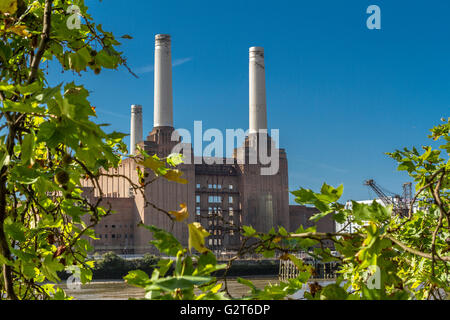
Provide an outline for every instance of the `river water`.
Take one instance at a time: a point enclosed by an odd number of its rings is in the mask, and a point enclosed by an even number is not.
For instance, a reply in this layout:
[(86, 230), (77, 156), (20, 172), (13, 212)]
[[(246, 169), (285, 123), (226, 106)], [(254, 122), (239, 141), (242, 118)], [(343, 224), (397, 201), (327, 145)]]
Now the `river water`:
[[(67, 284), (60, 284), (58, 286), (65, 290), (67, 295), (74, 297), (75, 300), (119, 300), (138, 299), (142, 299), (146, 293), (143, 289), (134, 287), (122, 281), (93, 281), (92, 283), (76, 288), (71, 284), (68, 288)], [(235, 298), (239, 298), (248, 293), (249, 288), (239, 283), (234, 279), (230, 279), (227, 281), (229, 293)], [(278, 284), (279, 282), (278, 278), (253, 278), (249, 279), (254, 283), (256, 287), (261, 289), (270, 283), (273, 284)], [(303, 294), (300, 292), (294, 296), (299, 299)], [(321, 283), (321, 285), (325, 285), (329, 283), (329, 280), (325, 283)]]

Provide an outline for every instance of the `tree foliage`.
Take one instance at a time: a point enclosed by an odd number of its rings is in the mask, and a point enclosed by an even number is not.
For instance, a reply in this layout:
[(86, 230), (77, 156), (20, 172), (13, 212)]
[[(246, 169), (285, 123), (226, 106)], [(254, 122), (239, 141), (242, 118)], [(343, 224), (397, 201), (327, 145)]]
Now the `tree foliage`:
[[(95, 123), (96, 112), (89, 102), (89, 90), (73, 82), (51, 86), (46, 78), (45, 64), (55, 67), (59, 64), (63, 70), (81, 74), (88, 71), (98, 74), (104, 69), (116, 69), (121, 66), (126, 66), (126, 60), (117, 49), (120, 44), (112, 33), (103, 30), (102, 25), (94, 23), (83, 1), (43, 0), (2, 0), (0, 10), (0, 132), (0, 298), (17, 299), (33, 299), (66, 298), (64, 292), (45, 282), (59, 282), (57, 272), (79, 268), (82, 282), (91, 280), (93, 263), (87, 260), (87, 254), (90, 249), (88, 238), (95, 238), (93, 228), (101, 218), (113, 213), (103, 201), (103, 193), (98, 181), (101, 174), (119, 166), (127, 150), (122, 138), (126, 135), (115, 132), (107, 134), (101, 125)], [(81, 180), (89, 180), (101, 195), (95, 203), (88, 202), (81, 185)], [(81, 19), (79, 27), (69, 28), (68, 18)], [(68, 9), (74, 5), (80, 10), (75, 15)]]
[[(339, 262), (338, 276), (335, 282), (324, 287), (311, 285), (304, 298), (314, 300), (352, 300), (447, 299), (449, 295), (450, 237), (449, 226), (450, 212), (449, 185), (450, 119), (431, 130), (431, 139), (442, 142), (437, 149), (427, 145), (420, 153), (416, 148), (396, 151), (387, 154), (399, 163), (398, 169), (407, 171), (416, 184), (416, 193), (407, 216), (394, 213), (393, 207), (385, 207), (374, 201), (371, 205), (353, 201), (351, 210), (339, 202), (343, 192), (343, 185), (335, 188), (325, 183), (319, 192), (303, 189), (292, 192), (299, 204), (314, 205), (320, 212), (310, 220), (317, 221), (327, 216), (344, 226), (353, 224), (352, 234), (339, 229), (336, 233), (321, 233), (316, 231), (316, 227), (305, 229), (301, 226), (294, 232), (287, 232), (284, 227), (274, 228), (267, 233), (259, 233), (251, 226), (242, 226), (240, 232), (244, 238), (241, 248), (226, 266), (218, 266), (214, 255), (201, 247), (196, 249), (201, 255), (189, 254), (170, 233), (152, 227), (148, 227), (160, 241), (156, 240), (153, 244), (165, 254), (176, 256), (176, 274), (163, 277), (172, 260), (161, 266), (162, 273), (156, 269), (151, 277), (139, 272), (131, 273), (125, 278), (129, 283), (146, 289), (146, 299), (235, 299), (228, 290), (226, 274), (234, 261), (248, 254), (258, 254), (262, 257), (273, 257), (279, 252), (279, 260), (291, 260), (299, 271), (297, 278), (268, 285), (260, 290), (249, 280), (239, 278), (238, 282), (250, 288), (244, 299), (287, 299), (305, 287), (314, 272), (313, 268), (295, 254), (301, 251), (323, 262)], [(218, 279), (209, 273), (220, 268), (225, 268), (224, 278)], [(334, 242), (336, 252), (332, 252), (325, 245), (326, 240)], [(201, 233), (203, 239), (209, 234)], [(191, 278), (200, 274), (202, 278)]]
[[(83, 283), (91, 281), (93, 262), (86, 258), (90, 248), (88, 237), (95, 239), (93, 228), (103, 218), (114, 212), (106, 205), (99, 179), (102, 175), (110, 176), (109, 170), (119, 166), (127, 152), (122, 133), (106, 133), (101, 125), (94, 123), (96, 114), (88, 99), (90, 91), (75, 82), (49, 86), (43, 63), (59, 64), (63, 70), (81, 74), (88, 72), (99, 74), (104, 69), (128, 68), (124, 56), (117, 49), (120, 44), (114, 35), (93, 21), (83, 0), (2, 0), (0, 7), (0, 187), (0, 299), (68, 299), (65, 293), (51, 284), (59, 281), (58, 272), (79, 268)], [(415, 148), (396, 151), (388, 155), (399, 163), (398, 169), (407, 171), (416, 184), (414, 203), (418, 207), (404, 216), (394, 215), (392, 209), (375, 203), (369, 205), (353, 202), (352, 210), (339, 203), (343, 193), (343, 185), (337, 188), (324, 184), (320, 192), (304, 189), (292, 192), (298, 203), (315, 206), (320, 212), (312, 218), (315, 222), (329, 215), (338, 223), (352, 223), (358, 228), (353, 232), (319, 233), (315, 227), (289, 232), (280, 226), (264, 234), (247, 225), (240, 229), (243, 239), (240, 251), (226, 264), (220, 264), (205, 244), (209, 235), (199, 223), (189, 224), (189, 247), (185, 249), (171, 233), (153, 226), (142, 226), (153, 234), (152, 244), (164, 255), (173, 258), (161, 259), (151, 275), (138, 270), (130, 272), (125, 278), (128, 283), (145, 289), (147, 299), (233, 299), (227, 287), (227, 273), (234, 261), (250, 253), (272, 258), (278, 253), (280, 260), (291, 260), (299, 270), (299, 277), (258, 289), (250, 280), (239, 279), (240, 283), (249, 287), (248, 299), (284, 299), (300, 290), (313, 274), (313, 268), (294, 254), (302, 250), (323, 261), (339, 261), (339, 277), (336, 282), (323, 288), (318, 287), (304, 296), (309, 299), (445, 299), (449, 292), (449, 247), (450, 243), (449, 182), (450, 122), (446, 121), (432, 129), (431, 138), (441, 143), (438, 149), (428, 146), (419, 151)], [(139, 150), (141, 156), (132, 158), (137, 162), (139, 182), (129, 181), (134, 191), (144, 193), (145, 187), (156, 180), (147, 181), (149, 169), (157, 177), (177, 183), (187, 183), (178, 169), (179, 155), (161, 159)], [(151, 205), (177, 223), (184, 223), (189, 214), (184, 203), (179, 211), (165, 211), (146, 200), (145, 205)], [(80, 185), (85, 179), (101, 194), (93, 203), (89, 201)], [(334, 241), (337, 254), (324, 247), (324, 241)], [(216, 278), (214, 273), (224, 269), (224, 277)]]

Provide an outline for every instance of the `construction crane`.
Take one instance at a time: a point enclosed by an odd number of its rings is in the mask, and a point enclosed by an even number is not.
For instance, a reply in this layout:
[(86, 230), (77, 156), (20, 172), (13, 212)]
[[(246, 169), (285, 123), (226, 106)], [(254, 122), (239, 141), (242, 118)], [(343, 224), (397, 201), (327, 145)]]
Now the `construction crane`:
[(412, 183), (407, 183), (403, 184), (403, 194), (402, 196), (388, 192), (392, 195), (388, 196), (383, 190), (373, 179), (371, 179), (364, 182), (364, 185), (370, 187), (377, 195), (383, 203), (387, 206), (393, 206), (393, 212), (401, 216), (406, 216), (409, 212), (411, 206), (412, 198)]

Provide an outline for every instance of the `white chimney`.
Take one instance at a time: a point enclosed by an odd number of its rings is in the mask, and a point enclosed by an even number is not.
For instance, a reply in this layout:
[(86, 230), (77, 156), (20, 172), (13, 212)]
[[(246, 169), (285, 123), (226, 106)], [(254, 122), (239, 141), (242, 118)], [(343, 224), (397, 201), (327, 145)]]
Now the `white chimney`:
[(266, 94), (265, 75), (264, 50), (262, 47), (251, 47), (249, 51), (249, 124), (249, 133), (252, 134), (257, 133), (261, 130), (267, 130)]
[(142, 106), (138, 105), (132, 105), (131, 108), (131, 118), (130, 141), (130, 154), (135, 154), (136, 148), (136, 144), (143, 141), (143, 127), (142, 110)]
[(162, 127), (164, 126), (173, 127), (173, 108), (172, 85), (172, 75), (171, 42), (170, 35), (159, 34), (155, 36), (155, 53), (154, 84), (154, 127)]

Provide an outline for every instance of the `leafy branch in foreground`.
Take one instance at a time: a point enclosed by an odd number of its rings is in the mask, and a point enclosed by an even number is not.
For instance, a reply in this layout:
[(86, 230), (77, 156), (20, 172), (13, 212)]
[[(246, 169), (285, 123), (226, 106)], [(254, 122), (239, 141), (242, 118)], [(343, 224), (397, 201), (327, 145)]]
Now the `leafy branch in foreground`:
[[(89, 101), (89, 91), (82, 85), (71, 82), (50, 87), (43, 64), (81, 75), (85, 72), (99, 73), (104, 69), (118, 69), (121, 65), (126, 67), (126, 60), (117, 49), (120, 44), (112, 33), (105, 31), (101, 25), (94, 23), (83, 1), (41, 0), (1, 0), (0, 8), (0, 105), (0, 299), (69, 299), (61, 289), (56, 290), (53, 284), (59, 282), (57, 271), (78, 269), (83, 283), (91, 280), (93, 263), (86, 258), (90, 248), (88, 238), (96, 239), (93, 228), (103, 218), (113, 213), (99, 182), (100, 177), (107, 175), (120, 165), (127, 152), (123, 139), (125, 135), (117, 132), (107, 133), (103, 131), (104, 125), (95, 124), (96, 111)], [(166, 170), (164, 177), (169, 180), (181, 180), (177, 170), (172, 168), (177, 157), (162, 158), (158, 172)], [(82, 22), (78, 28), (67, 28), (68, 8), (77, 5)], [(91, 203), (81, 181), (88, 181), (99, 196)], [(148, 182), (132, 184), (135, 192), (142, 192)], [(142, 152), (134, 161), (148, 161), (149, 156)]]
[[(298, 257), (297, 253), (303, 252), (323, 262), (335, 261), (339, 264), (338, 277), (335, 282), (323, 287), (315, 285), (303, 295), (306, 299), (323, 300), (329, 299), (346, 300), (373, 299), (447, 299), (449, 295), (450, 236), (449, 223), (450, 122), (446, 119), (443, 124), (432, 129), (431, 139), (444, 141), (437, 150), (427, 145), (422, 153), (413, 148), (388, 154), (399, 163), (398, 170), (406, 170), (416, 183), (416, 195), (411, 204), (412, 208), (407, 216), (399, 216), (393, 213), (393, 207), (385, 207), (374, 201), (371, 205), (353, 201), (350, 210), (338, 202), (343, 194), (343, 185), (337, 188), (324, 184), (319, 193), (303, 188), (292, 193), (297, 203), (315, 206), (320, 212), (310, 219), (316, 221), (328, 216), (345, 227), (351, 224), (355, 227), (353, 232), (319, 233), (314, 226), (305, 230), (301, 225), (296, 232), (287, 232), (284, 227), (274, 228), (267, 233), (260, 233), (250, 226), (244, 226), (239, 230), (243, 238), (242, 244), (236, 255), (225, 265), (217, 265), (217, 261), (210, 251), (201, 246), (197, 249), (202, 255), (189, 254), (170, 233), (151, 227), (147, 227), (157, 240), (152, 242), (164, 255), (176, 257), (175, 262), (171, 259), (164, 260), (151, 277), (139, 271), (130, 273), (125, 279), (131, 284), (147, 289), (146, 299), (234, 299), (227, 288), (227, 273), (234, 261), (249, 254), (258, 254), (262, 257), (271, 258), (278, 254), (280, 260), (290, 260), (299, 270), (298, 278), (267, 285), (264, 289), (258, 289), (250, 280), (238, 279), (239, 283), (249, 287), (249, 292), (243, 299), (289, 299), (309, 282), (314, 271), (312, 267)], [(224, 268), (226, 273), (218, 279), (211, 273)], [(166, 275), (172, 262), (176, 264), (174, 275)], [(326, 247), (325, 241), (333, 241), (336, 253)], [(199, 233), (197, 237), (206, 238), (208, 233)], [(446, 153), (445, 159), (440, 157), (443, 149)]]

